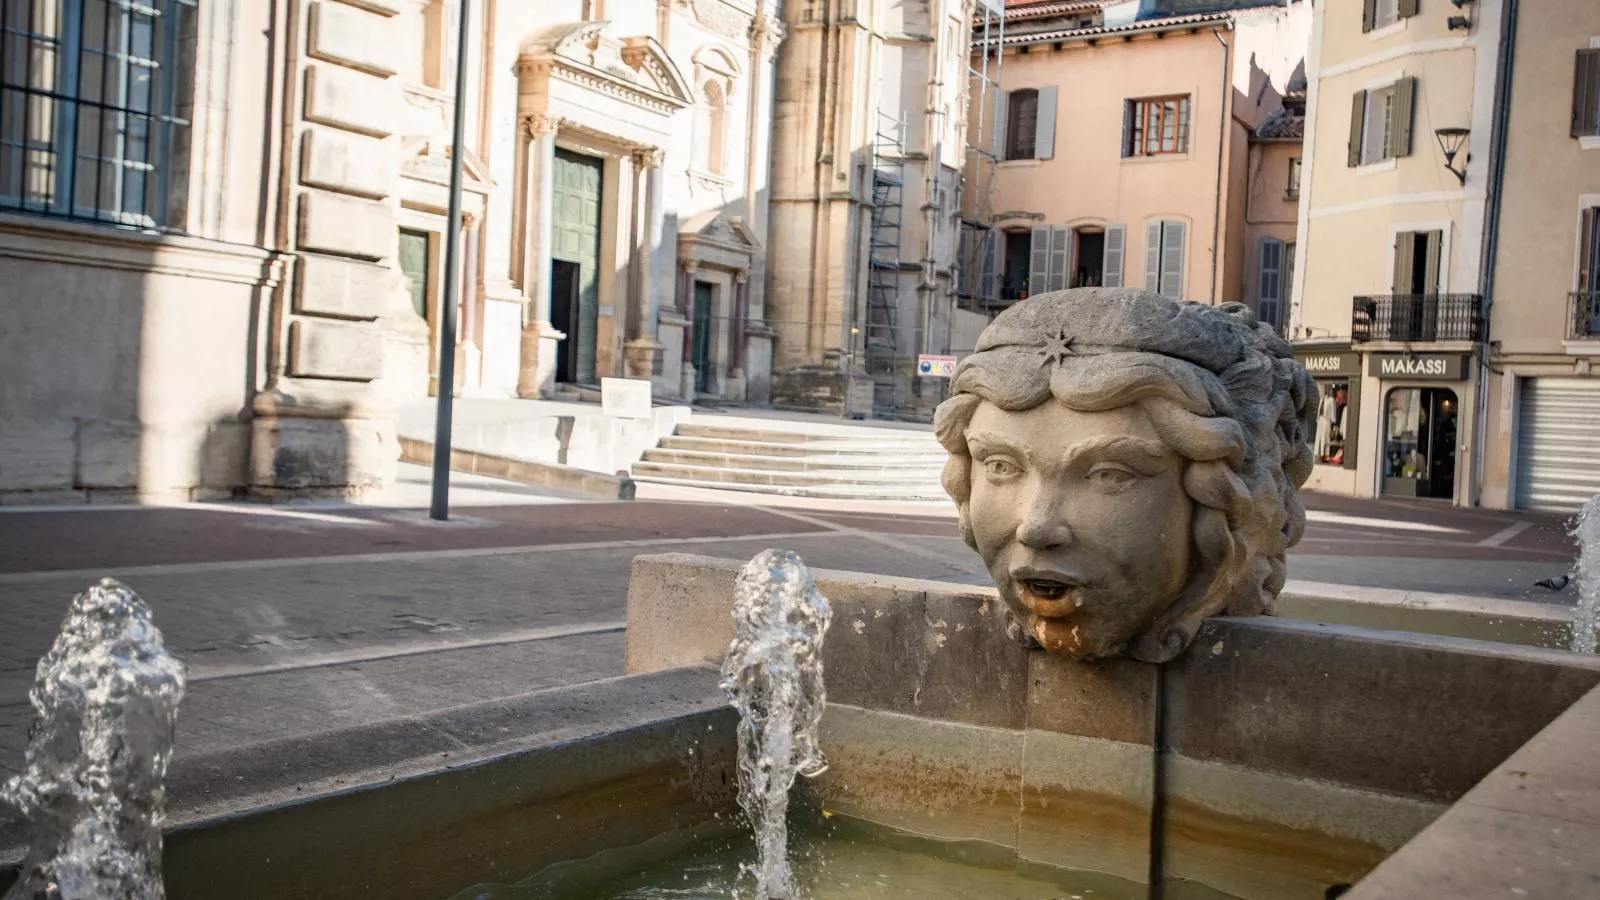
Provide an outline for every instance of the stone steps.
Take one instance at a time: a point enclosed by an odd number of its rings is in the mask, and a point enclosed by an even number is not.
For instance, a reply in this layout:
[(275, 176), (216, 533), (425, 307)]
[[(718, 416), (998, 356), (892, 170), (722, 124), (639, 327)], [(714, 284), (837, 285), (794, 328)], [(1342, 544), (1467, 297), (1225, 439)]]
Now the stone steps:
[(946, 455), (930, 432), (913, 429), (888, 429), (827, 422), (809, 423), (751, 420), (746, 423), (689, 421), (682, 423), (632, 467), (632, 478), (642, 482), (831, 499), (879, 499), (905, 502), (948, 501), (939, 481)]

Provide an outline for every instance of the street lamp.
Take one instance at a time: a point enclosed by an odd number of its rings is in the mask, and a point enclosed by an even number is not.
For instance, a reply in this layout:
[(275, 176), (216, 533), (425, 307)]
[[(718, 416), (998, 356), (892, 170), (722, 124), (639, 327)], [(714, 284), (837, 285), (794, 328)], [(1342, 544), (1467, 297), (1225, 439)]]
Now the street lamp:
[(459, 275), (460, 264), (461, 184), (463, 174), (465, 115), (465, 87), (467, 71), (469, 0), (459, 0), (455, 82), (445, 257), (441, 297), (437, 409), (433, 461), (430, 518), (442, 521), (448, 518), (454, 379), (457, 323), (456, 318), (460, 294)]
[(1460, 171), (1454, 167), (1454, 161), (1465, 145), (1470, 132), (1468, 128), (1456, 127), (1437, 128), (1435, 133), (1443, 154), (1446, 169), (1456, 176), (1463, 186), (1466, 180), (1466, 165), (1470, 160), (1470, 153), (1464, 158)]

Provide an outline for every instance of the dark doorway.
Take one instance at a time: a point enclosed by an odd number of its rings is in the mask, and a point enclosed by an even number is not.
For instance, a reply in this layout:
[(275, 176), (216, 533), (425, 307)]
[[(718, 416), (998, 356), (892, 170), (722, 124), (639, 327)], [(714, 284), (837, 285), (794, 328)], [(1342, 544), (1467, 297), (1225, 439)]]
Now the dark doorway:
[(1103, 231), (1093, 231), (1079, 230), (1075, 232), (1077, 243), (1075, 256), (1076, 266), (1072, 281), (1072, 287), (1101, 286), (1103, 282), (1105, 235)]
[(708, 282), (696, 281), (694, 285), (693, 334), (692, 364), (695, 368), (695, 389), (697, 393), (707, 392), (711, 365), (712, 309), (716, 288)]
[(579, 298), (580, 264), (561, 260), (553, 260), (551, 276), (551, 321), (556, 328), (568, 335), (567, 339), (560, 342), (557, 354), (556, 377), (557, 382), (572, 382), (577, 366), (578, 341), (573, 339), (579, 332), (580, 325), (578, 317), (580, 302)]
[(553, 172), (553, 198), (552, 259), (574, 264), (574, 280), (577, 286), (574, 317), (571, 322), (558, 325), (567, 332), (566, 345), (575, 347), (567, 377), (557, 380), (592, 385), (598, 384), (599, 253), (602, 212), (603, 160), (559, 149), (555, 153)]
[(1395, 388), (1388, 393), (1385, 408), (1384, 476), (1383, 493), (1387, 496), (1414, 497), (1450, 500), (1453, 496), (1456, 467), (1458, 416), (1458, 401), (1454, 390), (1439, 388)]
[(1004, 277), (1001, 295), (1002, 300), (1013, 301), (1025, 298), (1028, 287), (1027, 282), (1030, 264), (1030, 231), (1006, 232), (1004, 236)]

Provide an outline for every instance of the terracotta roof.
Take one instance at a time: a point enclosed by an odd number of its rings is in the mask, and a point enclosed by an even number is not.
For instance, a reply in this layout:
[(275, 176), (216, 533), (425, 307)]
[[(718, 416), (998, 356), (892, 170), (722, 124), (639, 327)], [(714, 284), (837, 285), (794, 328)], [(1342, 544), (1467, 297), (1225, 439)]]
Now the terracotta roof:
[(1266, 141), (1302, 141), (1305, 133), (1305, 116), (1295, 115), (1290, 109), (1279, 109), (1270, 114), (1255, 130), (1255, 139)]
[(1025, 3), (1019, 3), (1008, 0), (1006, 8), (1005, 17), (1008, 22), (1039, 18), (1082, 12), (1094, 12), (1100, 10), (1105, 4), (1106, 0), (1058, 0), (1058, 2), (1040, 2), (1029, 0)]
[(1237, 11), (1202, 13), (1141, 20), (1119, 25), (1026, 33), (1013, 36), (1009, 35), (1003, 40), (1006, 45), (1017, 45), (1094, 37), (1100, 35), (1134, 33), (1159, 30), (1171, 27), (1223, 21), (1233, 18)]

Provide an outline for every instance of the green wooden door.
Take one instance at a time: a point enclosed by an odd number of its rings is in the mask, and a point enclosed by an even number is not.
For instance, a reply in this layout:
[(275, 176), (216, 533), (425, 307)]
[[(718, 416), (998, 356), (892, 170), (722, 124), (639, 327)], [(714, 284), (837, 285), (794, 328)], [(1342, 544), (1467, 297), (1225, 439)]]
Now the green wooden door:
[(712, 319), (713, 287), (710, 283), (696, 281), (694, 285), (694, 296), (692, 338), (692, 362), (695, 367), (695, 388), (698, 393), (707, 391), (709, 382)]
[(573, 380), (585, 384), (597, 384), (596, 363), (602, 174), (602, 160), (557, 149), (554, 162), (554, 189), (553, 258), (577, 264), (578, 304), (567, 340), (575, 346)]
[(429, 236), (426, 232), (405, 229), (399, 231), (399, 247), (398, 258), (401, 270), (408, 280), (414, 310), (418, 316), (426, 320), (431, 320), (428, 298)]

